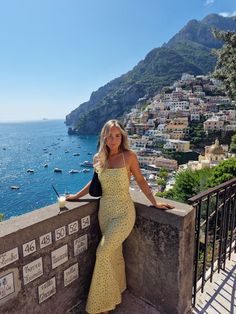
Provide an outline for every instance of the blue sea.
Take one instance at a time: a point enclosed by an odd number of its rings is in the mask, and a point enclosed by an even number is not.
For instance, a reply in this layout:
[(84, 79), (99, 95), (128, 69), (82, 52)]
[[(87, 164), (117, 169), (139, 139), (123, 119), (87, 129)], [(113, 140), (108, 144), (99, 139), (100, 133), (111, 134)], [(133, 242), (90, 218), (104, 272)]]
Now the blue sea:
[[(93, 168), (87, 173), (79, 172), (81, 173), (70, 174), (68, 170), (75, 169), (82, 170), (80, 163), (86, 160), (91, 161), (94, 154), (96, 152), (97, 140), (97, 136), (69, 136), (63, 120), (47, 120), (38, 122), (6, 123), (0, 123), (0, 213), (4, 213), (4, 219), (20, 215), (56, 202), (56, 195), (52, 189), (51, 184), (53, 184), (59, 193), (75, 193), (87, 183), (91, 178), (93, 173)], [(62, 169), (62, 173), (53, 173), (56, 167)], [(11, 190), (12, 185), (20, 186), (18, 190)], [(34, 170), (34, 173), (26, 173), (29, 168)], [(80, 156), (74, 156), (73, 153), (80, 153)], [(43, 166), (48, 163), (47, 169)]]

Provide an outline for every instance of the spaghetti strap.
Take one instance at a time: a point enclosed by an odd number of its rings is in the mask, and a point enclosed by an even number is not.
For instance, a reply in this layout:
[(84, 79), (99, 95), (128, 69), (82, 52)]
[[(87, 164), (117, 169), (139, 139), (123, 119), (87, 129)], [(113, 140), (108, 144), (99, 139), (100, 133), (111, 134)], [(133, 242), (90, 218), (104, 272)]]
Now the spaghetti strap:
[(125, 168), (126, 166), (126, 161), (125, 163), (124, 153), (122, 152), (123, 159), (124, 165)]

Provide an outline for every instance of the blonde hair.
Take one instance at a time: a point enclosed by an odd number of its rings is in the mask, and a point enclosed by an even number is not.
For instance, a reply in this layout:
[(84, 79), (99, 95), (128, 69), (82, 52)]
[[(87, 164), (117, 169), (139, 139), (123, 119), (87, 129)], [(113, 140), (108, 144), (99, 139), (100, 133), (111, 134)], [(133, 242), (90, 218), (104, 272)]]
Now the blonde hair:
[(120, 131), (122, 136), (121, 143), (119, 147), (119, 152), (122, 152), (130, 150), (129, 144), (128, 141), (128, 136), (122, 124), (117, 120), (110, 120), (106, 122), (101, 131), (99, 142), (99, 147), (98, 152), (95, 156), (95, 160), (94, 167), (96, 167), (106, 169), (108, 166), (109, 148), (106, 144), (106, 138), (109, 136), (111, 128), (114, 126), (118, 128), (119, 128)]

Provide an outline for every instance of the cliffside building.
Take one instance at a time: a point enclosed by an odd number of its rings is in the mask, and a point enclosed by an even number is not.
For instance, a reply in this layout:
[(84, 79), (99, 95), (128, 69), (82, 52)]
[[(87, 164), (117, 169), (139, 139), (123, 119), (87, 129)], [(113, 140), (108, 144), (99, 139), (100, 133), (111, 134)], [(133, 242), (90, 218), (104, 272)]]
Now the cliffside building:
[(211, 166), (212, 165), (217, 164), (221, 161), (227, 158), (228, 152), (228, 145), (220, 145), (219, 141), (220, 140), (216, 139), (214, 144), (213, 144), (210, 146), (206, 146), (205, 149), (205, 156), (199, 156), (199, 161), (209, 161), (209, 165)]

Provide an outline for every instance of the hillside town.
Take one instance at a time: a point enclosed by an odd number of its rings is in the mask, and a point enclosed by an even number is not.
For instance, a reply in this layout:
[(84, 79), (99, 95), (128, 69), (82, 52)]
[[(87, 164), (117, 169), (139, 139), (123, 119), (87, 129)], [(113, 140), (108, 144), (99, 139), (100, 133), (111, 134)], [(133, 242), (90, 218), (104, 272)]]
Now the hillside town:
[[(168, 189), (174, 184), (174, 178), (177, 172), (186, 169), (200, 169), (217, 165), (221, 161), (227, 159), (232, 156), (229, 151), (229, 145), (219, 141), (218, 134), (224, 135), (236, 133), (236, 116), (235, 103), (226, 96), (225, 91), (221, 82), (208, 76), (195, 76), (184, 73), (181, 78), (172, 85), (165, 88), (151, 99), (140, 98), (135, 108), (125, 116), (124, 121), (129, 137), (130, 146), (137, 154), (143, 173), (148, 181), (150, 186), (157, 190), (161, 188), (157, 184), (158, 174), (161, 168), (165, 168), (168, 172), (168, 181), (165, 188)], [(177, 161), (176, 158), (170, 158), (169, 151), (173, 157), (176, 154), (181, 154), (183, 161)], [(206, 145), (202, 146), (204, 139), (209, 137), (212, 139), (211, 145)]]

